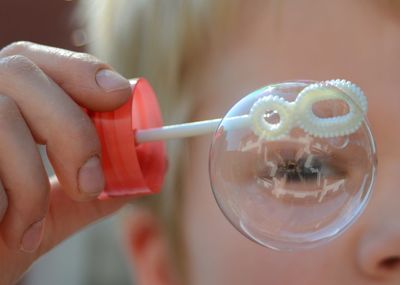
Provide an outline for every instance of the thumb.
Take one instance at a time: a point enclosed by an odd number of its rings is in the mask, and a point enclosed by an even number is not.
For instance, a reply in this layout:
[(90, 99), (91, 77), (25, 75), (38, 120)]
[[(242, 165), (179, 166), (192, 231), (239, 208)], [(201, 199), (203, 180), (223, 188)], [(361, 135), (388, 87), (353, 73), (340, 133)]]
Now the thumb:
[(75, 201), (69, 198), (55, 176), (51, 178), (50, 204), (48, 214), (46, 218), (41, 246), (37, 252), (38, 256), (42, 255), (67, 238), (81, 229), (90, 224), (115, 212), (125, 204), (126, 204), (136, 197), (120, 197), (103, 200), (95, 200), (84, 202)]
[[(123, 205), (129, 201), (127, 198), (118, 198), (101, 201), (97, 200), (86, 202), (77, 202), (72, 200), (62, 191), (61, 187), (56, 178), (51, 178), (50, 207), (44, 221), (44, 228), (42, 234), (42, 241), (38, 250), (33, 253), (29, 253), (23, 252), (17, 249), (12, 249), (7, 246), (2, 238), (0, 238), (0, 266), (2, 274), (0, 274), (0, 284), (14, 284), (20, 277), (31, 265), (34, 261), (73, 234), (87, 225), (118, 210)], [(2, 273), (7, 272), (7, 274)]]

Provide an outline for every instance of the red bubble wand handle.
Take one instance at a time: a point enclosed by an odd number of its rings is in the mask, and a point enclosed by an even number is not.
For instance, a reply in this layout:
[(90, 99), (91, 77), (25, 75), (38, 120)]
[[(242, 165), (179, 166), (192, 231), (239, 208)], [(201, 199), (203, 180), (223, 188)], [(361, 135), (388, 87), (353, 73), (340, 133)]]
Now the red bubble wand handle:
[(162, 127), (163, 123), (161, 114), (155, 94), (149, 83), (143, 77), (132, 81), (132, 95), (128, 101), (120, 108), (111, 112), (88, 112), (94, 123), (102, 145), (102, 166), (104, 171), (106, 183), (105, 189), (100, 198), (112, 196), (135, 195), (141, 195), (160, 192), (166, 170), (166, 158), (165, 143), (162, 141), (155, 141), (138, 144), (135, 138), (135, 134), (137, 130)]

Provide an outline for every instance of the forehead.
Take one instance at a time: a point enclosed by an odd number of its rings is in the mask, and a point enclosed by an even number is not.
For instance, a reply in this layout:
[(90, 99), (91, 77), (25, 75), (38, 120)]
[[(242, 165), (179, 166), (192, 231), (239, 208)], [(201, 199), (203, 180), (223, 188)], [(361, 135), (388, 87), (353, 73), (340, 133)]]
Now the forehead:
[(364, 90), (369, 102), (368, 118), (377, 141), (379, 154), (400, 152), (400, 132), (396, 131), (400, 105), (400, 15), (395, 13), (388, 13), (385, 7), (373, 1), (355, 1), (336, 1), (321, 14), (321, 7), (315, 7), (315, 12), (312, 5), (288, 4), (293, 1), (286, 1), (279, 10), (270, 6), (249, 12), (247, 17), (237, 22), (239, 27), (230, 39), (221, 41), (221, 48), (211, 55), (210, 64), (212, 73), (207, 73), (207, 77), (211, 79), (213, 106), (207, 106), (207, 110), (215, 116), (220, 116), (245, 94), (266, 84), (298, 79), (326, 80), (328, 79), (343, 78), (354, 82)]

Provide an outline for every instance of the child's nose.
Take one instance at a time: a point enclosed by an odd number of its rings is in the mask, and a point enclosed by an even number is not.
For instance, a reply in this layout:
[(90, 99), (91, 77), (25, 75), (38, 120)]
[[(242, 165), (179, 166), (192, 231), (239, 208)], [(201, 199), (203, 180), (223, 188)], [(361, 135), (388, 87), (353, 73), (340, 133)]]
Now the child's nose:
[(400, 223), (396, 223), (396, 221), (392, 221), (389, 223), (383, 220), (381, 225), (368, 233), (365, 234), (359, 244), (358, 253), (358, 265), (364, 273), (374, 278), (385, 279), (400, 278)]

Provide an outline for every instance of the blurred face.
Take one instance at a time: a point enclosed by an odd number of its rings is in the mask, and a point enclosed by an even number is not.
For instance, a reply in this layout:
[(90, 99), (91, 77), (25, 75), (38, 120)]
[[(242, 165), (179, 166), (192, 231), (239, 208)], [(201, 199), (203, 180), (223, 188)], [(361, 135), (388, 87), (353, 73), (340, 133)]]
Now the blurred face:
[(212, 195), (207, 169), (210, 137), (200, 137), (190, 141), (190, 159), (187, 163), (185, 180), (184, 205), (184, 236), (188, 253), (189, 275), (190, 284), (196, 285), (207, 284), (364, 284), (400, 284), (400, 195), (398, 179), (400, 171), (400, 132), (398, 127), (400, 100), (398, 92), (400, 75), (400, 6), (396, 7), (386, 1), (348, 0), (328, 1), (301, 0), (297, 1), (267, 1), (254, 1), (254, 5), (243, 5), (240, 15), (236, 23), (236, 33), (228, 39), (224, 38), (210, 54), (202, 67), (202, 72), (190, 91), (201, 101), (193, 120), (197, 120), (221, 117), (240, 98), (251, 91), (270, 83), (298, 79), (324, 80), (342, 78), (355, 82), (364, 90), (369, 102), (368, 117), (377, 143), (379, 167), (374, 193), (366, 210), (358, 221), (340, 237), (324, 245), (311, 250), (295, 252), (279, 252), (264, 248), (248, 240), (232, 227), (220, 211)]

